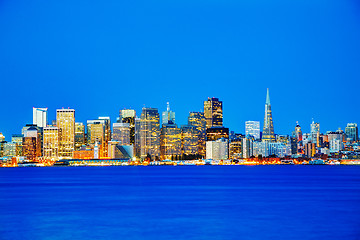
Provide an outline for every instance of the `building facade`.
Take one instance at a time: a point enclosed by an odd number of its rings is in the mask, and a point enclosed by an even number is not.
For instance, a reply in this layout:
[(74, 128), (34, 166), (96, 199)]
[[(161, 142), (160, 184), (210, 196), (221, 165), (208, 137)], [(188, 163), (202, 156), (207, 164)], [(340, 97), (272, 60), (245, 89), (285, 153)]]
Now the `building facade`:
[(246, 121), (245, 124), (245, 134), (246, 136), (250, 136), (254, 137), (255, 140), (260, 140), (260, 122), (258, 121)]
[(217, 98), (208, 98), (208, 100), (206, 101), (204, 101), (204, 113), (206, 121), (206, 128), (209, 128), (219, 126), (223, 126), (223, 114), (222, 101), (218, 101), (220, 100)]
[(33, 111), (33, 124), (35, 124), (39, 127), (43, 128), (47, 126), (48, 119), (47, 108), (35, 108), (34, 106)]
[(160, 120), (158, 110), (157, 108), (143, 108), (140, 121), (140, 156), (143, 158), (147, 157), (148, 153), (153, 159), (160, 158)]
[(59, 157), (64, 158), (70, 158), (72, 157), (72, 153), (75, 149), (75, 110), (73, 109), (58, 109), (57, 112), (56, 121), (56, 125), (59, 129), (60, 133), (59, 140)]
[(265, 108), (265, 113), (263, 130), (262, 137), (262, 141), (274, 142), (275, 141), (275, 137), (273, 123), (271, 106), (269, 93), (269, 89), (267, 89), (267, 94)]

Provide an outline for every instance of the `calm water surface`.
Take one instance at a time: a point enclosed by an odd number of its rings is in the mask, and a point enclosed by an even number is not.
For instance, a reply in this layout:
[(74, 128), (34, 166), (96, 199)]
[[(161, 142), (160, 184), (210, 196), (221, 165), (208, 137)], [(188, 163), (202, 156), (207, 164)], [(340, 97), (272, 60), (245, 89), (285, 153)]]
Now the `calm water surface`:
[(356, 166), (172, 166), (157, 167), (64, 167), (42, 168), (0, 168), (0, 239), (188, 239), (360, 239), (360, 167)]

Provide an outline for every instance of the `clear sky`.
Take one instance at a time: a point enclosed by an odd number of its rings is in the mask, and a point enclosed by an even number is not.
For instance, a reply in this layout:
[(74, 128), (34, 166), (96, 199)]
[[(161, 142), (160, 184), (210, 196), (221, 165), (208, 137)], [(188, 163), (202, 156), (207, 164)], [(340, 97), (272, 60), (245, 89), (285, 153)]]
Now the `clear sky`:
[(249, 120), (260, 120), (263, 124), (266, 88), (270, 88), (275, 133), (290, 134), (298, 120), (306, 133), (313, 118), (320, 123), (322, 132), (344, 128), (347, 122), (360, 122), (359, 100), (360, 78), (360, 3), (356, 0), (301, 0), (289, 1), (285, 0), (219, 1), (212, 0), (150, 1), (49, 1), (1, 0), (0, 5), (0, 73), (2, 105), (0, 120), (0, 131), (10, 140), (11, 134), (20, 132), (24, 124), (32, 122), (32, 107), (49, 107), (49, 121), (55, 119), (56, 108), (68, 107), (76, 109), (76, 121), (84, 121), (102, 116), (109, 116), (115, 122), (119, 109), (134, 108), (140, 116), (142, 106), (159, 108), (160, 113), (166, 109), (166, 102), (170, 101), (171, 109), (176, 112), (176, 124), (186, 124), (189, 111), (203, 110), (203, 101), (210, 97), (217, 97), (223, 101), (224, 125), (234, 131), (244, 133), (244, 121)]

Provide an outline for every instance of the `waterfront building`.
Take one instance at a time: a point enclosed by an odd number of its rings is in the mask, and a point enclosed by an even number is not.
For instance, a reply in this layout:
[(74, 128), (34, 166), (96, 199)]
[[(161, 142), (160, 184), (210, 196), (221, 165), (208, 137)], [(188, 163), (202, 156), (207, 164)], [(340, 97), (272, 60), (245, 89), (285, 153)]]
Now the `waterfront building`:
[(217, 98), (208, 98), (208, 100), (206, 101), (204, 101), (204, 113), (206, 120), (206, 128), (221, 126), (223, 125), (223, 116), (222, 101), (218, 101), (220, 100)]
[(245, 135), (248, 136), (253, 136), (255, 140), (260, 140), (260, 122), (258, 121), (246, 121), (245, 124)]
[[(87, 143), (94, 148), (96, 144), (100, 144), (100, 148), (98, 145), (99, 151), (99, 156), (103, 157), (107, 156), (107, 153), (105, 156), (105, 152), (103, 148), (105, 144), (105, 138), (106, 126), (105, 120), (97, 119), (93, 120), (87, 120)], [(106, 149), (107, 147), (107, 142), (106, 144)]]
[(119, 111), (119, 123), (128, 123), (130, 128), (130, 144), (135, 144), (135, 125), (136, 111), (132, 109), (125, 109)]
[(203, 112), (190, 112), (188, 118), (188, 125), (197, 127), (196, 128), (198, 137), (198, 152), (201, 156), (205, 157), (206, 147), (206, 121), (205, 116)]
[(11, 143), (12, 142), (16, 144), (16, 156), (22, 156), (23, 141), (23, 137), (25, 137), (21, 134), (13, 134), (11, 139)]
[(122, 145), (130, 145), (131, 143), (131, 130), (130, 123), (113, 123), (113, 132), (112, 141), (117, 141)]
[(76, 122), (75, 125), (75, 150), (79, 150), (82, 146), (86, 144), (85, 131), (85, 125), (81, 122)]
[(2, 156), (7, 157), (13, 157), (17, 156), (17, 144), (14, 142), (3, 142), (3, 152)]
[(163, 160), (181, 156), (181, 130), (175, 125), (177, 124), (163, 124), (161, 129), (160, 142), (160, 159)]
[(163, 126), (165, 124), (174, 124), (175, 122), (175, 112), (171, 111), (170, 108), (169, 102), (167, 102), (167, 110), (162, 113), (162, 122)]
[(252, 155), (256, 157), (266, 157), (270, 155), (269, 151), (270, 149), (269, 144), (270, 146), (270, 142), (266, 141), (262, 142), (263, 141), (253, 141), (252, 146)]
[(269, 146), (268, 156), (274, 155), (278, 157), (282, 158), (286, 156), (291, 156), (291, 145), (290, 143), (278, 142), (269, 142)]
[(209, 141), (215, 141), (221, 138), (224, 138), (229, 139), (229, 129), (224, 127), (218, 126), (219, 127), (215, 127), (207, 128), (206, 131), (206, 140)]
[(41, 150), (41, 133), (37, 127), (36, 126), (31, 126), (24, 131), (23, 144), (22, 142), (23, 148), (23, 155), (29, 160), (34, 160), (42, 155)]
[(310, 158), (314, 156), (316, 153), (316, 147), (315, 143), (310, 142), (305, 144), (304, 145), (304, 152), (305, 156)]
[(105, 125), (105, 131), (104, 140), (101, 147), (103, 149), (103, 153), (102, 153), (101, 157), (107, 157), (108, 155), (108, 142), (111, 141), (112, 138), (111, 125), (110, 117), (100, 117), (97, 119), (102, 120), (103, 120)]
[(60, 139), (59, 144), (59, 151), (58, 153), (60, 158), (71, 158), (72, 156), (72, 152), (74, 151), (75, 147), (75, 110), (73, 109), (57, 109), (56, 124), (56, 125), (59, 129), (59, 134), (60, 132), (59, 139)]
[(140, 133), (141, 119), (137, 117), (135, 119), (135, 128), (134, 145), (134, 153), (135, 157), (140, 158), (141, 154), (141, 142)]
[(262, 141), (266, 141), (273, 142), (275, 141), (274, 129), (273, 124), (272, 113), (270, 99), (269, 93), (269, 89), (267, 89), (266, 103), (265, 106), (265, 114), (263, 130), (262, 137)]
[(330, 152), (338, 152), (344, 149), (344, 140), (345, 136), (344, 132), (340, 129), (334, 132), (327, 132), (328, 139), (330, 150)]
[(244, 136), (240, 135), (237, 137), (232, 137), (229, 143), (229, 158), (232, 159), (238, 159), (242, 158), (242, 141), (243, 137)]
[(130, 159), (132, 160), (134, 156), (134, 150), (133, 145), (123, 145), (118, 141), (109, 141), (108, 146), (108, 157), (112, 159), (126, 159), (124, 158)]
[(346, 128), (345, 129), (346, 139), (351, 142), (355, 142), (359, 140), (358, 129), (358, 127), (356, 123), (348, 123)]
[(158, 110), (157, 108), (143, 108), (140, 121), (140, 156), (143, 158), (147, 157), (148, 153), (152, 158), (153, 160), (159, 158), (160, 154), (160, 120)]
[(254, 144), (253, 138), (249, 137), (246, 137), (242, 139), (242, 158), (251, 158), (249, 157), (253, 156), (253, 142)]
[(47, 126), (49, 127), (44, 127), (43, 132), (43, 157), (47, 158), (48, 159), (54, 159), (58, 158), (59, 148), (59, 138), (60, 134), (59, 132), (59, 128), (54, 126)]
[(187, 125), (182, 125), (181, 128), (181, 154), (184, 155), (199, 155), (199, 151), (198, 144), (199, 140), (198, 139), (199, 137), (197, 128), (195, 126)]
[(107, 157), (108, 155), (108, 142), (111, 141), (111, 133), (110, 118), (108, 117), (99, 117), (98, 119), (94, 120), (88, 120), (87, 123), (87, 143), (93, 146), (94, 148), (94, 145), (99, 144), (98, 149), (99, 156), (97, 157)]
[(207, 141), (206, 144), (206, 159), (220, 160), (224, 160), (228, 159), (228, 139), (223, 138), (212, 141)]
[(77, 150), (73, 152), (73, 159), (93, 159), (94, 157), (94, 148), (90, 146), (81, 146), (80, 149)]
[(320, 143), (319, 139), (320, 135), (320, 125), (319, 123), (315, 123), (314, 120), (313, 120), (310, 126), (311, 132), (310, 131), (311, 137), (311, 142), (314, 143), (315, 143), (316, 147), (320, 147)]
[(47, 126), (48, 119), (47, 108), (37, 108), (33, 107), (33, 124), (37, 125), (39, 127), (43, 128)]

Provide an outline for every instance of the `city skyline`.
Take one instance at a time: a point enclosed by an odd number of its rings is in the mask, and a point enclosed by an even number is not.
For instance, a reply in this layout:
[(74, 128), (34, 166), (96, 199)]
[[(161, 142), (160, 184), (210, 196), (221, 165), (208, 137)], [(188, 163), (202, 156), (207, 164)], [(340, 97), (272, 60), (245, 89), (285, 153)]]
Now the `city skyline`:
[[(231, 1), (200, 3), (196, 1), (177, 3), (170, 2), (142, 3), (110, 1), (106, 4), (95, 3), (89, 4), (64, 2), (58, 5), (50, 2), (46, 4), (39, 2), (1, 1), (0, 30), (2, 34), (0, 41), (0, 75), (2, 83), (1, 94), (5, 102), (0, 120), (0, 131), (8, 136), (31, 120), (31, 107), (48, 107), (48, 109), (73, 108), (77, 110), (77, 119), (83, 122), (87, 119), (105, 115), (114, 120), (119, 109), (132, 108), (140, 112), (143, 105), (157, 107), (162, 113), (166, 107), (165, 103), (169, 101), (178, 121), (185, 124), (188, 112), (202, 109), (202, 100), (215, 96), (224, 102), (224, 125), (237, 132), (243, 131), (243, 122), (250, 120), (263, 121), (263, 89), (271, 88), (273, 119), (276, 124), (275, 131), (282, 134), (289, 133), (297, 120), (308, 131), (311, 119), (321, 123), (323, 129), (335, 129), (346, 126), (346, 122), (359, 122), (360, 113), (357, 109), (357, 96), (359, 85), (360, 73), (358, 69), (360, 52), (359, 4), (355, 1), (315, 2), (291, 2), (277, 0), (271, 4), (267, 2)], [(49, 119), (55, 119), (54, 111), (49, 111)], [(25, 119), (20, 124), (12, 119)]]
[[(23, 128), (27, 124), (35, 124), (35, 110), (40, 110), (45, 113), (47, 125), (54, 125), (51, 123), (56, 122), (56, 113), (59, 110), (74, 110), (78, 113), (76, 109), (70, 107), (66, 108), (62, 107), (63, 108), (54, 109), (53, 114), (55, 117), (53, 118), (49, 117), (53, 113), (48, 111), (48, 107), (40, 106), (42, 107), (33, 107), (32, 116), (32, 122), (30, 120), (22, 125), (19, 129)], [(86, 124), (89, 121), (97, 121), (92, 119), (99, 119), (105, 116), (110, 119), (111, 125), (111, 130), (113, 127), (113, 123), (117, 123), (119, 119), (119, 111), (132, 111), (136, 117), (140, 117), (142, 109), (146, 108), (144, 104), (140, 111), (135, 110), (135, 108), (124, 108), (117, 111), (117, 117), (110, 117), (109, 118), (110, 114), (100, 115), (90, 118), (89, 117), (83, 120), (79, 120), (77, 116), (74, 122)], [(304, 124), (298, 121), (294, 122), (290, 131), (285, 133), (281, 132), (274, 131), (274, 135), (291, 135), (296, 125), (300, 125), (303, 132), (307, 132), (311, 133), (314, 122), (314, 117), (307, 123), (309, 124)], [(236, 131), (230, 127), (230, 131), (237, 133), (246, 134), (246, 123), (250, 121), (255, 121), (260, 123), (260, 132), (263, 133), (264, 123), (264, 116), (263, 119), (248, 119), (234, 129), (240, 129), (240, 131)], [(166, 102), (166, 108), (163, 112), (157, 107), (153, 107), (159, 111), (160, 128), (163, 124), (164, 113), (168, 113), (166, 112), (169, 111), (169, 102)], [(10, 140), (12, 135), (19, 134), (19, 130), (15, 132), (8, 134), (4, 133), (9, 132), (6, 128), (4, 129), (0, 129), (0, 131), (6, 139), (4, 140)], [(319, 133), (325, 133), (331, 131), (335, 131), (339, 129), (345, 131), (346, 125), (353, 122), (347, 121), (344, 126), (340, 126), (334, 129), (325, 129), (325, 131), (323, 126), (322, 129), (324, 131), (319, 131)], [(188, 121), (188, 114), (184, 122), (179, 122), (179, 119), (175, 123), (178, 125), (186, 125)], [(265, 105), (267, 109), (269, 98), (269, 89), (267, 88), (266, 98)], [(222, 117), (222, 121), (227, 122), (226, 117)], [(176, 114), (176, 110), (170, 111), (172, 114)], [(219, 100), (219, 98), (210, 98), (209, 96), (208, 100), (213, 99)], [(204, 112), (204, 107), (198, 111), (199, 112)], [(190, 111), (187, 113), (196, 112), (194, 111)], [(220, 101), (222, 105), (223, 101)], [(266, 109), (265, 111), (265, 117), (266, 115)], [(223, 125), (227, 127), (224, 123)], [(315, 124), (319, 124), (318, 122)], [(18, 121), (21, 122), (22, 120)]]

